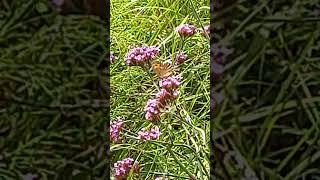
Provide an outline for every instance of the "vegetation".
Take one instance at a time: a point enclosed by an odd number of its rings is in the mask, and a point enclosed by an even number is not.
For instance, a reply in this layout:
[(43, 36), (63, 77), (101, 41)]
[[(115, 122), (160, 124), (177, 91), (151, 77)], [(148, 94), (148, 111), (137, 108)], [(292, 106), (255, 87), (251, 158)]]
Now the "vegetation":
[(217, 163), (215, 174), (217, 179), (239, 179), (243, 178), (256, 179), (314, 179), (319, 178), (319, 110), (319, 69), (320, 65), (319, 46), (319, 1), (243, 1), (225, 1), (217, 7), (214, 14), (216, 45), (222, 47), (233, 50), (232, 54), (225, 58), (224, 71), (219, 82), (215, 82), (215, 99), (223, 99), (217, 106), (216, 116), (213, 121), (214, 143), (214, 151)]
[[(193, 177), (200, 179), (209, 179), (209, 134), (210, 130), (209, 111), (210, 102), (209, 89), (209, 38), (199, 32), (188, 38), (183, 38), (174, 30), (181, 24), (192, 24), (201, 30), (210, 23), (209, 10), (209, 1), (187, 1), (175, 0), (153, 1), (146, 0), (140, 1), (127, 1), (111, 0), (111, 49), (117, 58), (111, 66), (111, 120), (113, 121), (118, 117), (123, 117), (124, 129), (120, 135), (124, 140), (120, 143), (114, 143), (111, 147), (112, 164), (129, 156), (140, 163), (140, 173), (128, 177), (135, 179), (153, 179), (157, 177), (172, 179), (186, 179)], [(126, 55), (130, 50), (129, 46), (140, 46), (145, 44), (149, 46), (154, 45), (160, 47), (160, 53), (151, 63), (156, 60), (162, 62), (169, 61), (174, 62), (175, 54), (182, 51), (188, 56), (187, 60), (180, 65), (173, 65), (173, 74), (182, 76), (181, 84), (178, 88), (180, 95), (164, 109), (160, 121), (156, 124), (162, 134), (156, 140), (144, 141), (137, 139), (139, 132), (142, 128), (151, 128), (155, 124), (145, 119), (144, 108), (148, 100), (153, 98), (160, 89), (159, 84), (160, 79), (149, 65), (144, 67), (135, 66), (128, 66), (125, 62)]]
[[(209, 179), (210, 137), (215, 168), (211, 177), (218, 179), (318, 179), (320, 170), (319, 166), (320, 80), (319, 1), (283, 0), (250, 1), (238, 0), (217, 0), (209, 6), (209, 1), (177, 0), (121, 0), (111, 0), (111, 49), (116, 57), (110, 67), (110, 87), (106, 85), (109, 79), (106, 39), (106, 21), (94, 15), (104, 16), (100, 8), (96, 11), (91, 7), (76, 8), (63, 6), (60, 13), (45, 0), (1, 0), (0, 6), (0, 179), (66, 179), (103, 179), (108, 176), (114, 178), (114, 163), (131, 157), (136, 165), (128, 175), (128, 179), (153, 179), (157, 178), (180, 179)], [(161, 86), (153, 60), (174, 62), (178, 52), (184, 52), (189, 58), (179, 65), (173, 64), (173, 75), (181, 74), (180, 84), (169, 92), (179, 91), (179, 96), (170, 99), (162, 110), (159, 122), (146, 120), (145, 107), (149, 99), (154, 99)], [(126, 65), (126, 54), (135, 46), (145, 45), (159, 47), (160, 53), (142, 67)], [(209, 67), (209, 37), (199, 32), (187, 38), (182, 38), (175, 30), (179, 25), (192, 24), (201, 32), (210, 21), (209, 8), (215, 6), (213, 17), (210, 72)], [(115, 122), (118, 117), (123, 118), (119, 126), (119, 142), (111, 142), (108, 135), (106, 124)], [(111, 164), (107, 162), (105, 148), (110, 142)], [(94, 5), (93, 0), (82, 0), (76, 6)], [(142, 128), (155, 131), (152, 137), (141, 133)], [(209, 119), (210, 99), (214, 117)], [(108, 104), (109, 89), (111, 93), (110, 108)], [(161, 131), (158, 137), (156, 126)], [(141, 140), (148, 137), (153, 140)], [(209, 90), (214, 91), (210, 97)], [(134, 162), (126, 159), (129, 164)]]
[(62, 16), (52, 9), (46, 1), (30, 0), (8, 1), (0, 1), (0, 47), (0, 136), (0, 179), (19, 179), (35, 176), (41, 179), (100, 179), (106, 176), (107, 163), (105, 155), (105, 145), (107, 141), (105, 137), (106, 107), (106, 90), (105, 69), (99, 68), (105, 60), (106, 54), (105, 38), (106, 34), (104, 21), (96, 17), (78, 14)]

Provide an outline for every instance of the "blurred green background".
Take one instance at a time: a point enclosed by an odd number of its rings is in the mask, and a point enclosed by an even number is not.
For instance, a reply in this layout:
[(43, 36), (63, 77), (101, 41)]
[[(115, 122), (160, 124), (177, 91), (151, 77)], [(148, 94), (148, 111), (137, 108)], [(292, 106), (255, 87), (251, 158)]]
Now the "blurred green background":
[(320, 35), (319, 0), (304, 1), (300, 0), (252, 0), (248, 1), (242, 0), (217, 1), (217, 6), (213, 18), (215, 30), (214, 36), (217, 45), (234, 50), (227, 58), (224, 65), (224, 70), (219, 81), (214, 84), (216, 94), (214, 97), (222, 100), (217, 106), (217, 110), (212, 124), (214, 135), (214, 151), (217, 165), (215, 175), (217, 179), (319, 179), (320, 135), (320, 78), (319, 74), (320, 64)]
[(77, 4), (77, 8), (69, 9), (62, 8), (61, 15), (57, 12), (55, 7), (46, 0), (18, 0), (10, 1), (2, 0), (0, 4), (0, 134), (0, 179), (16, 179), (36, 175), (41, 179), (102, 179), (106, 174), (107, 165), (105, 148), (106, 142), (105, 126), (107, 119), (107, 95), (106, 30), (106, 21), (97, 16), (91, 16), (92, 12), (84, 11), (83, 4)]

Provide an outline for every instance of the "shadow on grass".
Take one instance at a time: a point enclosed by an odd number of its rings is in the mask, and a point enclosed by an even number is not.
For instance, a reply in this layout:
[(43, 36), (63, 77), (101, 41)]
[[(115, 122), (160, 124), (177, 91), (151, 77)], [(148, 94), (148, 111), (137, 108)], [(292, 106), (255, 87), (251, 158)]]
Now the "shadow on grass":
[(0, 20), (1, 27), (0, 34), (0, 125), (0, 179), (13, 179), (30, 177), (34, 175), (41, 179), (100, 179), (106, 175), (107, 164), (105, 153), (106, 138), (105, 133), (105, 125), (108, 120), (108, 99), (107, 88), (108, 74), (106, 70), (109, 66), (106, 60), (106, 23), (97, 17), (79, 14), (59, 15), (53, 11), (46, 1), (21, 1), (1, 1)]
[[(215, 93), (222, 95), (221, 103), (218, 103), (213, 124), (214, 132), (214, 150), (217, 166), (214, 173), (218, 179), (305, 179), (319, 178), (319, 132), (320, 113), (319, 102), (320, 98), (319, 85), (319, 19), (315, 12), (319, 11), (318, 1), (234, 1), (236, 2), (223, 4), (216, 9), (214, 16), (216, 27), (213, 31), (217, 46), (234, 49), (234, 51), (225, 59), (217, 55), (214, 61), (224, 66), (223, 72), (219, 80), (214, 82)], [(221, 47), (218, 51), (222, 52)]]

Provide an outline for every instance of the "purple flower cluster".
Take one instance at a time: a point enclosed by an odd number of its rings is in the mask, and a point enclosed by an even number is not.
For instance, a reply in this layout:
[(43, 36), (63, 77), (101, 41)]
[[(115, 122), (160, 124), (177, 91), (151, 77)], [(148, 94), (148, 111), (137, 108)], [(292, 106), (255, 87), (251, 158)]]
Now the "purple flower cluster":
[(135, 47), (131, 49), (130, 49), (125, 58), (126, 64), (128, 65), (137, 66), (141, 66), (145, 64), (148, 61), (155, 58), (160, 52), (160, 50), (158, 47), (154, 46), (149, 46), (145, 45), (141, 47)]
[(182, 52), (180, 52), (176, 54), (176, 58), (175, 62), (177, 65), (181, 64), (187, 59), (187, 55)]
[(109, 56), (110, 62), (111, 63), (113, 63), (115, 60), (116, 59), (113, 52), (110, 52), (110, 58)]
[(144, 128), (141, 129), (138, 133), (138, 138), (141, 140), (154, 140), (158, 139), (161, 133), (160, 132), (159, 128), (156, 126), (152, 128), (149, 131)]
[(155, 120), (159, 120), (160, 118), (160, 110), (163, 106), (159, 100), (157, 99), (149, 99), (147, 102), (146, 107), (145, 105), (144, 111), (146, 112), (145, 117), (146, 119), (151, 121)]
[(212, 47), (212, 54), (213, 52), (212, 56), (214, 60), (215, 61), (220, 64), (224, 64), (226, 62), (227, 56), (228, 56), (233, 53), (233, 49), (230, 49), (225, 46), (215, 43)]
[(227, 59), (227, 58), (233, 51), (232, 49), (228, 49), (227, 47), (215, 44), (214, 44), (212, 48), (213, 48), (211, 54), (212, 56), (210, 66), (211, 80), (212, 82), (216, 82), (219, 81), (224, 70), (224, 64), (226, 63)]
[(179, 33), (181, 37), (189, 37), (193, 35), (198, 31), (201, 35), (205, 36), (207, 34), (209, 37), (210, 35), (210, 25), (208, 25), (204, 26), (204, 31), (202, 28), (196, 29), (198, 28), (192, 25), (187, 24), (183, 24), (181, 25), (176, 28), (176, 32), (178, 32)]
[(167, 77), (160, 80), (159, 83), (160, 87), (165, 89), (169, 91), (175, 89), (177, 89), (180, 84), (180, 77), (174, 76), (170, 76), (172, 77)]
[(149, 99), (144, 109), (146, 113), (145, 118), (150, 121), (160, 120), (160, 109), (164, 108), (167, 104), (168, 102), (176, 99), (180, 92), (176, 90), (180, 84), (180, 78), (176, 76), (171, 76), (173, 77), (167, 77), (160, 80), (159, 84), (161, 88), (161, 90), (156, 94), (156, 98), (154, 99)]
[(116, 143), (122, 142), (121, 141), (121, 139), (119, 137), (120, 131), (121, 131), (123, 127), (123, 123), (124, 123), (122, 119), (123, 118), (117, 118), (117, 120), (111, 123), (110, 126), (110, 140)]
[(187, 24), (183, 24), (181, 25), (176, 28), (176, 33), (177, 31), (180, 35), (180, 36), (184, 37), (188, 37), (193, 35), (197, 32), (197, 28), (195, 26)]
[(161, 103), (161, 105), (165, 106), (165, 105), (168, 99), (169, 100), (175, 100), (179, 94), (179, 91), (175, 90), (168, 91), (167, 89), (162, 88), (156, 95), (157, 100)]
[(133, 171), (137, 173), (138, 172), (140, 171), (139, 163), (138, 162), (134, 163), (134, 160), (131, 158), (126, 158), (120, 161), (116, 161), (118, 162), (114, 163), (114, 175), (117, 180), (121, 180), (126, 179), (126, 178), (133, 167)]

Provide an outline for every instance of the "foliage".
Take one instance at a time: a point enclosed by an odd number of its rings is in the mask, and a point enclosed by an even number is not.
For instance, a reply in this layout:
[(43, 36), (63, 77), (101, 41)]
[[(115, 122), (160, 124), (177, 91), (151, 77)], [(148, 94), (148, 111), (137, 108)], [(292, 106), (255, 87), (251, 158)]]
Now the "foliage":
[[(186, 39), (183, 48), (181, 39), (174, 29), (181, 24), (192, 23), (200, 29), (209, 23), (209, 3), (205, 1), (187, 1), (175, 0), (153, 1), (124, 1), (112, 0), (111, 5), (111, 37), (112, 41), (111, 48), (118, 58), (111, 66), (111, 119), (113, 120), (120, 116), (124, 118), (125, 132), (122, 136), (126, 139), (122, 144), (113, 144), (111, 147), (112, 163), (130, 156), (137, 160), (142, 168), (137, 179), (151, 179), (163, 175), (170, 179), (188, 179), (190, 175), (203, 179), (209, 179), (209, 135), (210, 129), (209, 124), (209, 70), (209, 42), (207, 38), (198, 34)], [(127, 66), (124, 59), (130, 45), (144, 45), (159, 45), (161, 51), (160, 56), (156, 59), (161, 61), (172, 60), (176, 52), (183, 51), (188, 55), (189, 59), (182, 64), (180, 68), (173, 71), (182, 75), (182, 83), (179, 87), (180, 95), (176, 101), (167, 109), (158, 125), (162, 134), (159, 140), (141, 142), (135, 138), (141, 128), (153, 126), (144, 117), (143, 109), (148, 99), (152, 98), (159, 89), (159, 78), (150, 70), (135, 66)]]
[(77, 179), (81, 177), (85, 179), (91, 178), (95, 179), (104, 177), (106, 166), (104, 146), (106, 140), (105, 136), (106, 98), (105, 80), (106, 74), (99, 66), (105, 59), (105, 25), (103, 21), (93, 16), (75, 15), (62, 16), (53, 11), (46, 1), (38, 1), (21, 0), (17, 1), (1, 1), (0, 20), (0, 99), (0, 158), (0, 179), (18, 179), (24, 177), (28, 174), (35, 174), (41, 179)]
[(319, 48), (319, 19), (315, 13), (319, 10), (319, 1), (256, 1), (252, 2), (242, 1), (234, 1), (215, 11), (214, 20), (223, 30), (215, 34), (217, 44), (226, 45), (234, 50), (227, 60), (221, 80), (215, 86), (216, 96), (221, 95), (221, 104), (217, 106), (216, 117), (213, 122), (215, 145), (215, 153), (217, 166), (215, 172), (218, 179), (238, 179), (247, 177), (253, 179), (295, 179), (319, 177), (319, 114)]

